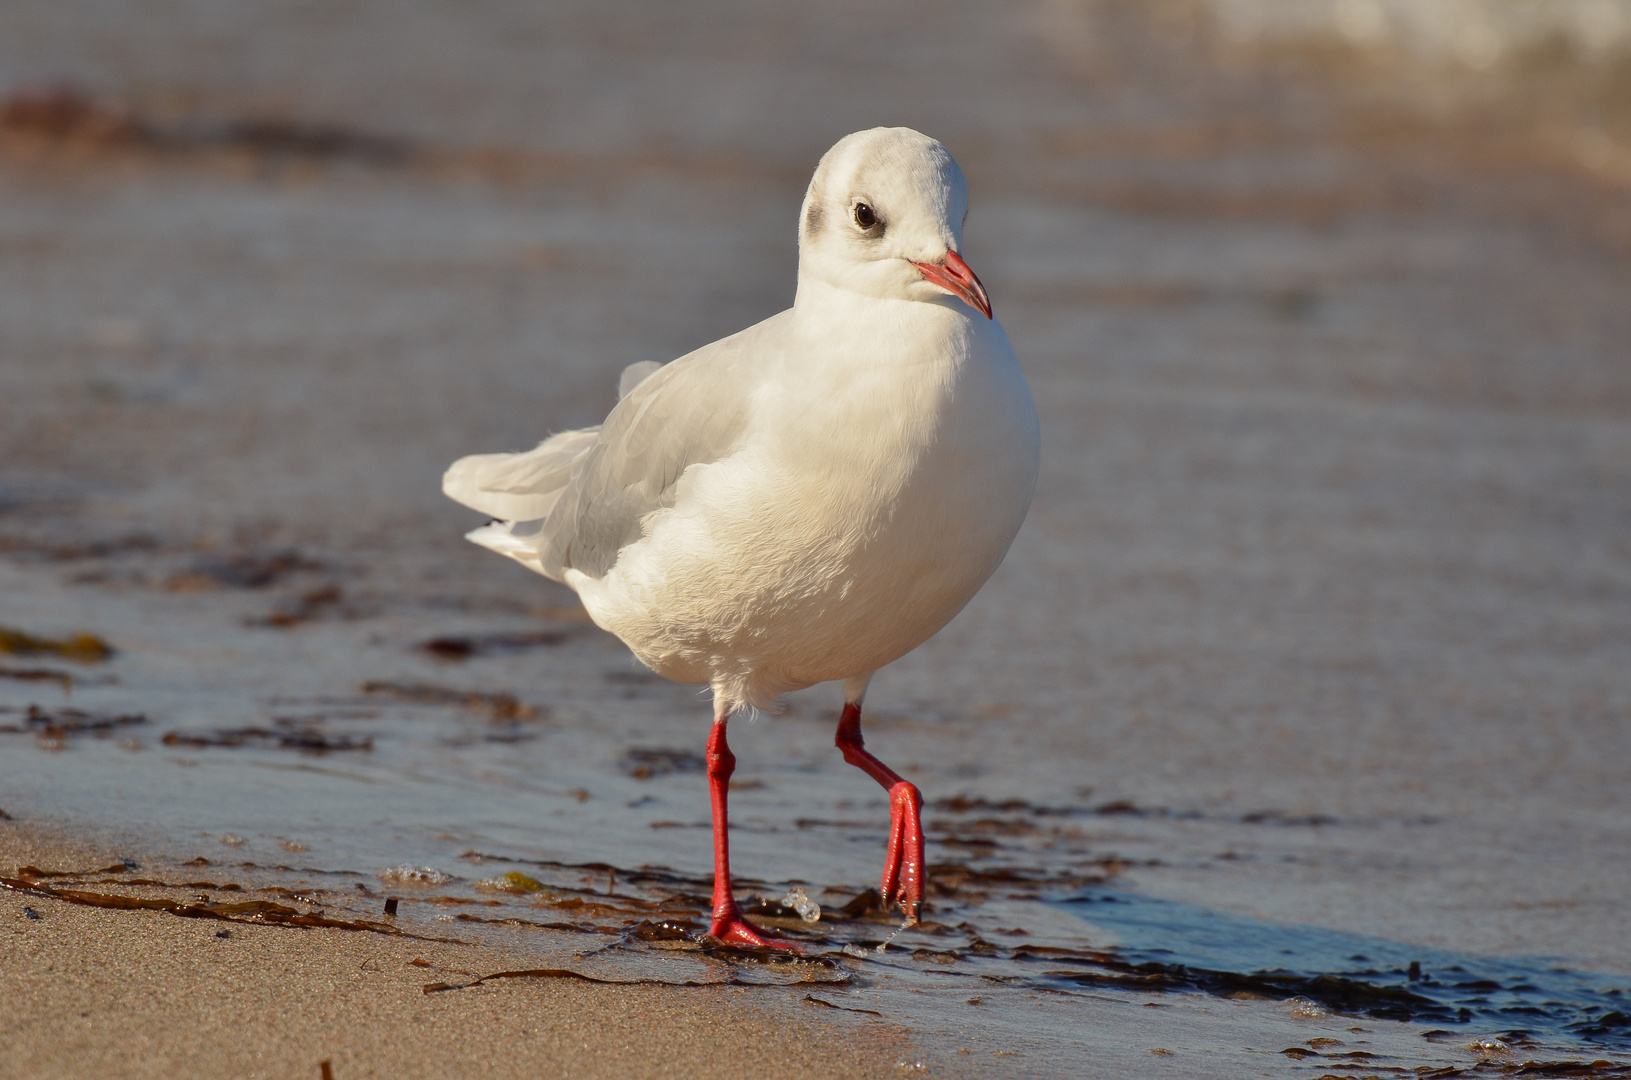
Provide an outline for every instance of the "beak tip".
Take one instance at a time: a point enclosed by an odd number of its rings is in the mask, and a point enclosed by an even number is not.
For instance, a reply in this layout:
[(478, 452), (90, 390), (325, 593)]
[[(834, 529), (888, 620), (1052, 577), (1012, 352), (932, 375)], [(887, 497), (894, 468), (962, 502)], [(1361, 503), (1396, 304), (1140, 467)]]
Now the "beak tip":
[(943, 263), (938, 265), (931, 263), (914, 263), (926, 279), (945, 289), (982, 313), (990, 320), (994, 319), (993, 310), (983, 285), (968, 265), (955, 250), (948, 250)]

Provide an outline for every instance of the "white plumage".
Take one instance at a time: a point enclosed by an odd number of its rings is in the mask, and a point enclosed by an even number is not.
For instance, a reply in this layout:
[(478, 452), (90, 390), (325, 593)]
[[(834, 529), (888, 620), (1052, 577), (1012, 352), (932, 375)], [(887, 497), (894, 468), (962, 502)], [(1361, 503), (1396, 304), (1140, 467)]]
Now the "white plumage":
[[(910, 260), (931, 262), (958, 248), (966, 195), (960, 172), (939, 144), (906, 129), (879, 129), (850, 136), (826, 155), (812, 183), (801, 220), (800, 286), (793, 309), (670, 363), (633, 365), (622, 379), (622, 398), (604, 426), (560, 433), (524, 454), (479, 454), (456, 461), (443, 479), (446, 495), (501, 520), (469, 537), (575, 588), (597, 624), (621, 637), (652, 670), (678, 681), (710, 684), (732, 705), (768, 706), (782, 693), (821, 681), (864, 677), (919, 645), (960, 610), (1000, 562), (1028, 507), (1035, 478), (1038, 436), (1030, 395), (1001, 326), (910, 270)], [(887, 222), (884, 235), (870, 246), (846, 211), (857, 193)]]
[(634, 365), (623, 374), (619, 402), (600, 427), (559, 433), (526, 453), (477, 455), (456, 461), (443, 480), (448, 496), (500, 519), (468, 537), (575, 589), (595, 623), (619, 636), (650, 669), (677, 681), (712, 685), (717, 722), (742, 705), (767, 707), (787, 691), (829, 680), (846, 680), (846, 700), (857, 708), (871, 673), (919, 645), (962, 609), (1002, 560), (1029, 507), (1037, 470), (1038, 428), (1031, 396), (1001, 324), (991, 318), (984, 290), (958, 254), (968, 195), (960, 170), (942, 145), (912, 130), (899, 128), (860, 132), (839, 142), (819, 164), (801, 210), (798, 290), (793, 308), (665, 365)]

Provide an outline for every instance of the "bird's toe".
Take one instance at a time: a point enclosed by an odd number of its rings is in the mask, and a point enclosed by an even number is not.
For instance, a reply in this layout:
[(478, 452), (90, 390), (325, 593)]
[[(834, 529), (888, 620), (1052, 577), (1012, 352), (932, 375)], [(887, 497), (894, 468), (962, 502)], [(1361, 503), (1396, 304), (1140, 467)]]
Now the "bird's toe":
[(739, 917), (715, 920), (710, 929), (710, 935), (724, 944), (750, 948), (773, 948), (801, 954), (804, 950), (799, 944), (766, 934)]

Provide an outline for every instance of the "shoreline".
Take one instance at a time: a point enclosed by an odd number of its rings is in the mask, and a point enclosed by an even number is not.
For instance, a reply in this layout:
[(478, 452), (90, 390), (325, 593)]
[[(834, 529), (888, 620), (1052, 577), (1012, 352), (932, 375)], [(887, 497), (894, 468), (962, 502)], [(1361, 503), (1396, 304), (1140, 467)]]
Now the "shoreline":
[[(93, 908), (0, 888), (0, 918), (5, 924), (0, 996), (9, 1003), (0, 1030), (8, 1050), (6, 1075), (162, 1077), (209, 1075), (300, 1077), (535, 1076), (546, 1067), (577, 1077), (790, 1075), (794, 1070), (832, 1077), (874, 1076), (912, 1058), (905, 1029), (869, 1018), (811, 1010), (802, 991), (790, 987), (607, 985), (555, 978), (507, 978), (435, 994), (424, 988), (437, 982), (537, 964), (488, 945), (448, 943), (316, 927), (287, 927), (179, 917), (163, 912)], [(10, 820), (0, 822), (0, 869), (7, 877), (24, 865), (50, 870), (84, 870), (129, 856), (99, 838)]]

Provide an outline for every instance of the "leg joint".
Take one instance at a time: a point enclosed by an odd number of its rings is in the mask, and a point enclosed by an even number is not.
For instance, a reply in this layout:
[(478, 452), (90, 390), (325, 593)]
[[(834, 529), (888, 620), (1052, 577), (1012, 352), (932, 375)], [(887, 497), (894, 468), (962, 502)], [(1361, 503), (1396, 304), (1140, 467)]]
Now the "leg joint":
[(734, 771), (736, 760), (727, 743), (725, 724), (717, 721), (711, 730), (706, 749), (707, 773), (712, 780), (727, 781)]
[(858, 744), (842, 743), (838, 744), (845, 762), (853, 766), (864, 768), (868, 767), (872, 762), (871, 755), (867, 754)]
[(846, 703), (843, 710), (835, 736), (835, 746), (843, 752), (847, 762), (854, 765), (859, 763), (853, 753), (862, 751), (864, 743), (860, 725), (860, 706), (854, 703)]
[(710, 748), (706, 756), (707, 768), (707, 774), (711, 779), (719, 781), (728, 781), (734, 771), (736, 760), (733, 753), (727, 747), (722, 747), (717, 750)]

